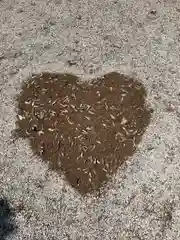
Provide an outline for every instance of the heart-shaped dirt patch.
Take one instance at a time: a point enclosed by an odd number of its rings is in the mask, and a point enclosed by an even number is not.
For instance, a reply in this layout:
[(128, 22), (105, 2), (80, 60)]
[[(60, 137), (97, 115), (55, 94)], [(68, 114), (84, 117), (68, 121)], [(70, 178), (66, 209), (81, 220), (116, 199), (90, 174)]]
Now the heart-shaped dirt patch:
[(44, 161), (48, 161), (50, 167), (57, 171), (62, 171), (65, 175), (68, 182), (82, 194), (95, 191), (101, 187), (103, 183), (107, 181), (109, 176), (116, 172), (118, 168), (128, 157), (132, 155), (144, 132), (150, 121), (150, 112), (146, 107), (145, 101), (146, 93), (145, 89), (142, 84), (137, 81), (114, 72), (106, 75), (89, 83), (81, 82), (76, 76), (69, 74), (59, 74), (43, 73), (35, 75), (24, 84), (21, 93), (18, 97), (18, 104), (19, 108), (18, 112), (17, 129), (18, 136), (29, 139), (34, 152), (41, 156)]

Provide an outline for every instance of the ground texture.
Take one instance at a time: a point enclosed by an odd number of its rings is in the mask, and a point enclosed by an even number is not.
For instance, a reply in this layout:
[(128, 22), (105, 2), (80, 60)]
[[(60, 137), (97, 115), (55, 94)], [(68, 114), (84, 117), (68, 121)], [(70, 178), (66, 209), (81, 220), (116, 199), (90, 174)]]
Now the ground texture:
[[(145, 1), (141, 0), (119, 1), (82, 1), (39, 0), (35, 1), (11, 0), (0, 0), (0, 7), (0, 173), (0, 199), (6, 199), (8, 208), (13, 210), (10, 223), (10, 234), (5, 233), (7, 239), (17, 240), (24, 239), (52, 239), (56, 240), (81, 239), (116, 239), (123, 240), (180, 239), (180, 207), (179, 202), (180, 179), (179, 175), (180, 169), (179, 159), (180, 155), (180, 82), (179, 78), (180, 50), (180, 30), (179, 26), (180, 14), (180, 3), (176, 1)], [(93, 79), (110, 72), (118, 72), (140, 80), (147, 90), (147, 102), (153, 110), (150, 124), (145, 132), (136, 152), (118, 171), (110, 182), (104, 187), (103, 196), (98, 197), (91, 195), (82, 196), (64, 180), (64, 176), (48, 169), (48, 165), (34, 154), (27, 139), (15, 139), (12, 133), (16, 127), (18, 108), (16, 97), (20, 93), (22, 82), (34, 73), (45, 72), (70, 73), (85, 80)]]

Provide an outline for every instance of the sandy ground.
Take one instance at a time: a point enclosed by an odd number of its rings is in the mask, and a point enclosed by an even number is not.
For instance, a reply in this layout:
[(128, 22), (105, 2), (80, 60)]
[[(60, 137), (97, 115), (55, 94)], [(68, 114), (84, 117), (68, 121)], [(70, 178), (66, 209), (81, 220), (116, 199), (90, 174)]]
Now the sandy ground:
[[(134, 0), (104, 0), (100, 1), (74, 0), (0, 0), (0, 7), (0, 170), (0, 194), (5, 196), (16, 210), (20, 202), (24, 208), (16, 213), (15, 222), (18, 227), (17, 231), (6, 238), (16, 240), (24, 239), (40, 240), (99, 239), (108, 240), (112, 239), (125, 240), (180, 239), (180, 173), (180, 147), (180, 81), (179, 77), (180, 53), (180, 30), (179, 26), (180, 14), (180, 4), (175, 0), (154, 1)], [(16, 111), (15, 95), (20, 92), (22, 81), (33, 72), (40, 72), (44, 70), (63, 72), (70, 72), (86, 79), (90, 77), (98, 76), (113, 70), (139, 78), (147, 88), (148, 94), (148, 103), (154, 110), (151, 122), (135, 155), (121, 168), (112, 181), (107, 184), (104, 196), (98, 199), (92, 196), (82, 197), (64, 181), (63, 177), (49, 171), (46, 165), (32, 153), (27, 141), (22, 140), (12, 141), (11, 132), (15, 129)], [(77, 66), (68, 66), (68, 60), (76, 61)]]

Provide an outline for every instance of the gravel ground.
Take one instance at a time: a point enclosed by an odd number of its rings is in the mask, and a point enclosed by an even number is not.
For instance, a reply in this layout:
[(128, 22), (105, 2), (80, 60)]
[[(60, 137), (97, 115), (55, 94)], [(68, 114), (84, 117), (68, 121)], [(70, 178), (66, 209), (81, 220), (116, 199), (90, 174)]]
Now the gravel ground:
[[(49, 239), (65, 240), (88, 239), (148, 240), (157, 239), (180, 239), (180, 206), (179, 202), (180, 179), (179, 175), (180, 139), (180, 82), (179, 78), (180, 48), (180, 30), (179, 26), (180, 14), (180, 4), (175, 0), (154, 1), (134, 0), (105, 0), (101, 1), (69, 0), (0, 0), (0, 113), (0, 183), (1, 195), (7, 199), (16, 213), (14, 221), (18, 228), (13, 234), (9, 235), (6, 239), (18, 240), (23, 239)], [(63, 177), (53, 172), (48, 171), (48, 167), (32, 154), (28, 141), (22, 140), (13, 141), (11, 132), (15, 129), (16, 113), (15, 95), (21, 91), (21, 82), (33, 73), (38, 73), (44, 70), (55, 72), (70, 72), (85, 79), (100, 76), (113, 70), (138, 78), (146, 87), (148, 94), (147, 102), (154, 110), (151, 122), (135, 155), (126, 163), (106, 186), (103, 197), (97, 199), (92, 196), (82, 197), (64, 181)]]

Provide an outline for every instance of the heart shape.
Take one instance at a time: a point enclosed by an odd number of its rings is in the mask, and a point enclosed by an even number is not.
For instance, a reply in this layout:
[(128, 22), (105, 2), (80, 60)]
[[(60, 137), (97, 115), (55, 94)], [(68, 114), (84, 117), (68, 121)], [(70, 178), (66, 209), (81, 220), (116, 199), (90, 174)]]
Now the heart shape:
[(79, 78), (70, 74), (44, 73), (34, 75), (24, 83), (21, 94), (18, 97), (18, 112), (17, 129), (18, 137), (28, 138), (35, 153), (41, 156), (43, 160), (48, 162), (50, 167), (57, 171), (62, 171), (70, 184), (82, 194), (90, 193), (100, 188), (108, 179), (112, 175), (117, 172), (118, 168), (127, 158), (133, 154), (144, 132), (150, 121), (151, 112), (146, 107), (145, 101), (146, 93), (144, 86), (138, 81), (115, 72), (107, 74), (100, 78), (88, 82), (81, 82)]

